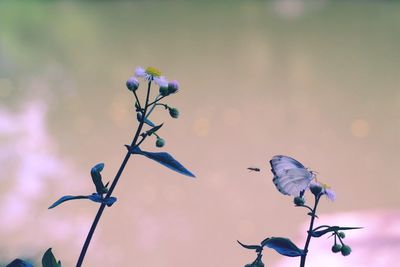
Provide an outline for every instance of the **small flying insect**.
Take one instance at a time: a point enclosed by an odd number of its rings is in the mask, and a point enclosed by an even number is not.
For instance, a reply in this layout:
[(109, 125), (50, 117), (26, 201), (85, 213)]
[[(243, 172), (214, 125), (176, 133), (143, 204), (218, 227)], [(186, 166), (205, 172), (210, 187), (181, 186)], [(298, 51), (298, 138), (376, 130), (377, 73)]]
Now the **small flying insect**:
[(247, 168), (251, 173), (252, 171), (259, 172), (260, 172), (260, 168), (254, 167), (249, 167)]

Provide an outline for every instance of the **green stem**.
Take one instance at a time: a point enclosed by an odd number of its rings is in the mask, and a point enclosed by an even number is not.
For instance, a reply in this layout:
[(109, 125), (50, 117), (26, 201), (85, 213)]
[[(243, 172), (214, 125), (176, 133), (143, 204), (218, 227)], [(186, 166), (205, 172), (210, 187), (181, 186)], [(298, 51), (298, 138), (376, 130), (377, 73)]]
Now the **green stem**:
[(310, 224), (308, 232), (308, 234), (303, 251), (304, 251), (304, 255), (301, 256), (301, 258), (300, 267), (305, 267), (306, 257), (308, 252), (308, 248), (311, 240), (311, 235), (313, 228), (314, 222), (316, 215), (316, 211), (320, 198), (321, 195), (315, 197), (315, 201), (311, 216)]
[[(160, 95), (161, 94), (157, 95), (155, 99), (152, 103), (153, 104), (149, 104), (148, 107), (149, 106), (153, 105), (146, 116), (147, 119), (149, 116), (153, 111), (156, 105), (159, 100), (158, 97), (159, 99)], [(146, 106), (147, 108), (147, 104)]]
[(139, 109), (141, 110), (142, 109), (141, 106), (139, 99), (136, 93), (136, 91), (133, 91), (133, 93), (135, 97), (136, 101), (138, 104)]
[[(102, 203), (98, 211), (92, 224), (84, 244), (77, 262), (76, 267), (81, 267), (88, 248), (90, 244), (91, 240), (96, 228), (99, 221), (106, 206), (106, 204)], [(121, 176), (126, 165), (131, 155), (130, 151), (128, 151), (108, 191), (105, 197), (106, 198), (110, 197), (119, 180), (120, 176)], [(131, 144), (131, 147), (134, 147), (140, 135), (144, 123), (145, 113), (146, 115), (149, 100), (151, 81), (149, 81), (148, 86), (146, 99), (146, 103), (144, 107), (143, 115), (143, 119), (141, 120), (137, 129), (134, 137)]]
[(163, 95), (165, 96), (162, 96), (159, 98), (148, 104), (148, 106), (152, 105), (157, 102), (161, 100), (162, 99), (168, 95)]

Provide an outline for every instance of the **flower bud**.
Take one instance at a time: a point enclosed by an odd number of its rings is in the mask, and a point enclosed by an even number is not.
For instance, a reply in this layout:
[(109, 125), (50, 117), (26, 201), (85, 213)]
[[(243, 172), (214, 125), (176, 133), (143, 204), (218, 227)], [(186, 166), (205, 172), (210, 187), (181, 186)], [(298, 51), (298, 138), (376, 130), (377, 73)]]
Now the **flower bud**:
[(166, 87), (160, 86), (159, 91), (160, 95), (165, 96), (169, 95), (169, 91), (168, 87)]
[(303, 206), (305, 203), (305, 199), (302, 197), (295, 197), (293, 201), (296, 206)]
[(169, 108), (169, 113), (172, 118), (178, 118), (179, 116), (179, 110), (175, 108)]
[(338, 234), (337, 234), (340, 238), (344, 239), (345, 237), (345, 233), (343, 232), (338, 232)]
[(320, 184), (316, 183), (311, 183), (309, 187), (311, 192), (317, 197), (318, 196), (322, 193), (323, 189), (323, 188)]
[(341, 252), (343, 256), (348, 256), (351, 252), (352, 251), (350, 247), (346, 245), (343, 245), (341, 249)]
[(179, 89), (179, 83), (175, 80), (170, 82), (169, 82), (168, 86), (168, 90), (169, 94), (173, 94), (177, 92)]
[(126, 82), (126, 85), (129, 90), (133, 92), (137, 90), (139, 86), (139, 81), (134, 77), (129, 78)]
[(333, 253), (337, 253), (341, 251), (342, 247), (342, 245), (340, 244), (336, 244), (334, 245), (333, 245), (331, 249)]
[(156, 147), (163, 147), (165, 144), (165, 140), (159, 137), (158, 137), (156, 141)]

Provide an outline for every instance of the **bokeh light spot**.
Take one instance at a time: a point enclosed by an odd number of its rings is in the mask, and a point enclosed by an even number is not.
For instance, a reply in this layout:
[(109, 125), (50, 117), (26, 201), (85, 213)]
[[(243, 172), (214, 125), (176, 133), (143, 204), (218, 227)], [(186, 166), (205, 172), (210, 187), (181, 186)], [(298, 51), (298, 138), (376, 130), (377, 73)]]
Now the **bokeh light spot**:
[(368, 122), (366, 120), (362, 119), (356, 119), (358, 120), (354, 120), (351, 124), (351, 128), (350, 128), (352, 135), (358, 138), (363, 138), (367, 136), (368, 136), (370, 130), (370, 126)]
[(208, 135), (209, 133), (210, 127), (210, 123), (208, 119), (204, 117), (200, 117), (195, 120), (192, 130), (193, 128), (193, 132), (198, 136), (202, 136), (203, 137)]

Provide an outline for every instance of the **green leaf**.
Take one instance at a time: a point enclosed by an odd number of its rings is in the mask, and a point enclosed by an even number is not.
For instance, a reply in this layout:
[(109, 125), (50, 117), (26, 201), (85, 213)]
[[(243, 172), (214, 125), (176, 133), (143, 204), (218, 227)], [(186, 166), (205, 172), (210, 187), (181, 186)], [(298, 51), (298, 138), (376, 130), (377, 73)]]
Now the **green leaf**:
[(84, 196), (69, 196), (69, 195), (61, 197), (61, 198), (51, 205), (48, 209), (51, 209), (59, 205), (64, 202), (71, 200), (80, 199), (88, 199), (94, 202), (101, 203), (103, 203), (110, 207), (111, 206), (117, 201), (117, 198), (113, 197), (104, 198), (103, 196), (97, 193), (93, 193), (92, 195)]
[(253, 250), (257, 250), (255, 251), (258, 252), (262, 251), (262, 246), (258, 245), (246, 245), (237, 240), (238, 243), (243, 247), (247, 249)]
[(261, 244), (263, 247), (265, 246), (273, 249), (279, 253), (279, 254), (290, 257), (296, 257), (304, 255), (304, 251), (298, 248), (291, 240), (287, 238), (277, 237), (272, 237), (264, 240)]
[(16, 259), (14, 260), (5, 267), (33, 267), (33, 265), (27, 262), (20, 259)]
[[(150, 126), (151, 127), (155, 127), (156, 125), (151, 121), (145, 117), (144, 119), (144, 123)], [(137, 115), (137, 119), (140, 123), (142, 120), (143, 116), (141, 112), (138, 112)]]
[(96, 192), (101, 195), (107, 193), (108, 191), (107, 187), (105, 186), (104, 185), (102, 181), (102, 177), (100, 172), (102, 171), (104, 167), (104, 163), (100, 163), (96, 165), (91, 169), (91, 174), (92, 180), (96, 188)]
[(146, 130), (146, 135), (150, 136), (151, 135), (158, 131), (163, 125), (163, 123), (159, 125), (154, 127), (147, 131)]
[[(317, 238), (322, 236), (330, 232), (336, 232), (340, 231), (349, 230), (361, 229), (364, 227), (348, 227), (330, 226), (324, 226), (326, 225), (315, 228), (311, 233), (311, 236)], [(320, 229), (322, 228), (326, 228), (325, 230), (321, 230), (317, 231), (315, 230)]]
[(62, 197), (51, 205), (48, 209), (51, 209), (57, 206), (66, 201), (78, 199), (87, 199), (91, 196), (73, 196), (67, 195)]
[(132, 154), (139, 154), (147, 157), (161, 164), (170, 169), (187, 176), (191, 177), (195, 177), (195, 175), (193, 174), (182, 165), (169, 154), (165, 152), (152, 152), (142, 151), (139, 147), (135, 146), (137, 147), (128, 147), (128, 148)]
[(59, 261), (57, 262), (51, 250), (51, 248), (49, 248), (44, 254), (42, 258), (42, 267), (61, 267), (61, 262)]

